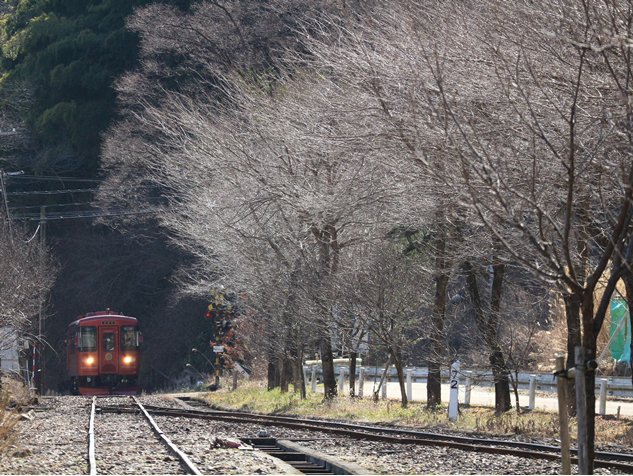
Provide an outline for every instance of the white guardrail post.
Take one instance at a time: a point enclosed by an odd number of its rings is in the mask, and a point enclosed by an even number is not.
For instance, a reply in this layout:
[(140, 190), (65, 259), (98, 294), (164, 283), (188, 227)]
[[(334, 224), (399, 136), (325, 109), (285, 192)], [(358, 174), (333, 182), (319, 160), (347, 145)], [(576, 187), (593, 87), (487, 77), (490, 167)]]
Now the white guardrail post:
[(530, 375), (529, 384), (529, 401), (528, 406), (529, 410), (533, 410), (535, 407), (535, 401), (536, 379), (536, 375)]
[(471, 390), (472, 384), (472, 371), (465, 371), (466, 376), (465, 383), (465, 387), (464, 404), (466, 405), (470, 405)]
[(606, 406), (607, 390), (607, 386), (608, 380), (606, 379), (600, 379), (600, 388), (599, 411), (599, 415), (606, 415)]
[[(519, 388), (528, 390), (528, 408), (535, 409), (535, 395), (538, 390), (556, 392), (556, 380), (552, 378), (551, 373), (535, 373), (519, 372), (517, 381)], [(484, 370), (462, 370), (465, 380), (465, 386), (463, 404), (470, 404), (473, 387), (488, 387), (493, 386), (493, 377), (491, 372)], [(606, 396), (602, 397), (603, 402), (609, 397), (633, 397), (633, 388), (630, 377), (616, 377), (606, 377)], [(413, 381), (426, 383), (428, 376), (428, 370), (423, 367), (411, 367), (406, 369), (406, 391), (408, 399), (413, 400), (417, 395), (419, 399), (419, 391), (412, 392), (409, 388), (409, 380), (412, 388)], [(379, 378), (383, 371), (383, 368), (365, 367), (359, 366), (358, 390), (357, 395), (362, 398), (364, 390), (364, 385), (367, 379)], [(314, 394), (317, 390), (317, 381), (322, 375), (321, 365), (310, 362), (307, 366), (309, 375), (311, 369), (311, 390)], [(395, 382), (397, 377), (395, 372), (390, 372), (381, 390), (382, 398), (386, 398), (387, 391), (387, 382)], [(596, 401), (604, 391), (601, 378), (596, 378)], [(442, 378), (445, 384), (450, 378), (449, 369), (442, 369)], [(338, 380), (337, 387), (341, 386)], [(414, 398), (409, 398), (410, 394)]]
[(338, 392), (341, 396), (344, 392), (344, 389), (345, 367), (339, 367), (338, 391)]
[(317, 365), (313, 365), (312, 367), (311, 386), (311, 391), (312, 393), (316, 393), (316, 381)]
[(410, 369), (406, 369), (406, 385), (407, 401), (411, 401), (413, 400), (412, 381), (412, 369), (408, 368)]
[(381, 395), (382, 399), (386, 399), (387, 397), (387, 387), (389, 379), (388, 376), (387, 376), (384, 381), (381, 390)]

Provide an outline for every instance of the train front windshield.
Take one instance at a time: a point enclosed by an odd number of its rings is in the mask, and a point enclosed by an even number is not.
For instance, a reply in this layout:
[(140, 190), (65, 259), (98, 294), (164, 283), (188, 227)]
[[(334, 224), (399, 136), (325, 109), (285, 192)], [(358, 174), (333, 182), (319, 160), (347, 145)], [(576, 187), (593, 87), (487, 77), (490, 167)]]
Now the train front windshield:
[(92, 352), (96, 351), (97, 347), (96, 342), (96, 326), (87, 326), (83, 327), (78, 327), (78, 352)]
[(120, 334), (121, 344), (121, 350), (138, 350), (140, 346), (140, 342), (138, 326), (121, 326)]

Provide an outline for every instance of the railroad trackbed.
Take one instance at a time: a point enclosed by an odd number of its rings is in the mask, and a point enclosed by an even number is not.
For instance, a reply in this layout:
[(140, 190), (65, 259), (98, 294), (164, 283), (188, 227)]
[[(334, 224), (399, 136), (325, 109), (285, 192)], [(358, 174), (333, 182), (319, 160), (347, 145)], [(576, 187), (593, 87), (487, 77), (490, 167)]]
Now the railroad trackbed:
[[(5, 458), (0, 461), (0, 474), (346, 474), (560, 474), (559, 448), (549, 445), (451, 435), (389, 427), (362, 425), (340, 422), (216, 410), (192, 399), (153, 395), (134, 398), (125, 396), (83, 397), (47, 397), (36, 406), (33, 419), (22, 423), (19, 437)], [(627, 454), (598, 452), (594, 474), (633, 474), (632, 457)], [(630, 452), (630, 447), (613, 450)], [(576, 473), (576, 465), (572, 465), (572, 474)]]
[[(162, 431), (140, 402), (134, 397), (109, 397), (103, 398), (92, 397), (88, 443), (89, 474), (124, 474), (135, 468), (134, 464), (150, 469), (165, 470), (170, 474), (202, 474), (183, 451), (177, 447)], [(106, 416), (99, 409), (98, 400), (102, 401), (107, 399), (109, 409), (120, 407), (123, 411)], [(137, 461), (131, 465), (125, 458), (121, 458), (119, 464), (116, 457), (112, 458), (112, 454), (135, 454)], [(133, 404), (139, 411), (132, 413), (126, 411)]]
[[(295, 474), (372, 474), (370, 470), (351, 463), (346, 463), (315, 451), (307, 451), (290, 441), (280, 440), (271, 438), (246, 437), (239, 440), (216, 440), (214, 444), (237, 448), (242, 448), (248, 450), (259, 450), (277, 459), (286, 473)], [(163, 416), (174, 416), (179, 417), (186, 416), (195, 418), (202, 414), (194, 410), (186, 410), (182, 413), (170, 408), (147, 405), (142, 405), (136, 397), (130, 397), (133, 402), (128, 399), (114, 399), (115, 404), (111, 405), (112, 399), (108, 400), (109, 405), (97, 404), (97, 398), (93, 396), (89, 434), (89, 451), (90, 475), (99, 474), (96, 453), (95, 423), (100, 415), (103, 422), (108, 420), (102, 416), (113, 414), (118, 416), (127, 415), (138, 418), (142, 415), (157, 437), (161, 439), (167, 450), (178, 458), (181, 468), (188, 474), (204, 475), (191, 460), (160, 428), (150, 413)], [(182, 471), (173, 471), (169, 474), (182, 474)], [(175, 399), (182, 405), (186, 406), (182, 401)], [(133, 433), (129, 438), (136, 438)]]
[[(526, 458), (546, 459), (556, 461), (560, 460), (560, 448), (555, 446), (515, 441), (487, 439), (450, 435), (419, 431), (318, 420), (214, 410), (191, 399), (182, 398), (174, 400), (183, 408), (173, 408), (147, 405), (144, 411), (157, 415), (166, 416), (216, 420), (233, 423), (255, 424), (267, 427), (272, 426), (319, 432), (331, 435), (341, 435), (357, 439), (411, 445), (442, 446), (472, 452), (514, 456)], [(633, 474), (633, 455), (621, 453), (596, 452), (595, 467), (616, 469)], [(279, 447), (291, 440), (282, 439), (281, 445), (274, 439), (241, 438), (244, 442), (265, 448), (271, 445), (277, 445), (269, 452), (281, 458), (288, 458)], [(131, 407), (125, 410), (118, 408), (101, 408), (101, 412), (139, 411)], [(353, 474), (357, 471), (371, 472), (361, 467), (337, 474)], [(285, 452), (296, 452), (297, 446)], [(572, 456), (572, 463), (577, 463), (577, 459)], [(576, 450), (572, 450), (572, 455), (576, 454)]]

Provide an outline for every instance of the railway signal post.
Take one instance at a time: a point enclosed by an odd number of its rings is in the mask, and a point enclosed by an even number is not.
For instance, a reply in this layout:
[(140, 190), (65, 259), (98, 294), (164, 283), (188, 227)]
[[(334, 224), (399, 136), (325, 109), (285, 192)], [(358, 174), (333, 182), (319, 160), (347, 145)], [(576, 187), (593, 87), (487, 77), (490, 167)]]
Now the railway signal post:
[(220, 345), (214, 345), (213, 348), (214, 353), (216, 353), (216, 366), (215, 373), (216, 371), (215, 383), (216, 387), (220, 388), (219, 387), (220, 357), (220, 353), (224, 352), (224, 347)]

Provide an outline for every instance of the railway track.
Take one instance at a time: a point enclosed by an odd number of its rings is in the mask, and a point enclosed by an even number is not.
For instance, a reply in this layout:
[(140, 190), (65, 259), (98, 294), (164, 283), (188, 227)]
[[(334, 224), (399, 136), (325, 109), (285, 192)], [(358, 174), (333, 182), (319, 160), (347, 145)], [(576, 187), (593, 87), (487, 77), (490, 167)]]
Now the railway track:
[[(560, 448), (555, 446), (513, 441), (476, 438), (441, 434), (428, 432), (318, 420), (296, 418), (214, 410), (204, 405), (204, 409), (191, 408), (198, 403), (192, 400), (176, 399), (181, 402), (182, 409), (153, 406), (145, 406), (148, 412), (157, 415), (217, 420), (235, 423), (253, 423), (264, 426), (280, 426), (296, 429), (324, 432), (333, 435), (340, 435), (358, 439), (404, 444), (443, 446), (467, 451), (517, 456), (524, 458), (538, 458), (552, 460), (560, 460)], [(633, 455), (617, 453), (596, 452), (594, 467), (614, 468), (633, 474)], [(572, 463), (577, 463), (577, 459), (572, 456)], [(111, 411), (105, 408), (101, 411)], [(127, 411), (137, 411), (131, 408)], [(575, 449), (571, 452), (575, 456)]]
[[(169, 464), (173, 454), (173, 462), (170, 466), (170, 474), (188, 474), (203, 475), (200, 471), (181, 449), (174, 445), (158, 426), (142, 404), (134, 397), (104, 397), (103, 400), (107, 400), (110, 412), (101, 412), (102, 405), (96, 403), (103, 398), (92, 397), (92, 404), (90, 417), (88, 450), (89, 472), (90, 476), (99, 474), (99, 454), (125, 451), (127, 454), (132, 450), (139, 451), (139, 455), (145, 454), (145, 463), (161, 460), (161, 465)], [(110, 465), (101, 469), (105, 472), (119, 474), (129, 473), (130, 467), (120, 468)], [(112, 422), (111, 417), (105, 417), (103, 413), (127, 414), (128, 420)], [(134, 408), (135, 418), (130, 418), (129, 408)], [(122, 411), (111, 411), (118, 408)], [(145, 421), (144, 426), (139, 420)]]
[[(143, 415), (152, 427), (156, 435), (160, 437), (169, 451), (176, 455), (180, 461), (187, 474), (202, 474), (182, 450), (175, 446), (172, 442), (158, 426), (149, 413), (162, 414), (159, 410), (169, 408), (141, 404), (136, 397), (121, 398), (121, 404), (113, 405), (97, 405), (97, 398), (93, 397), (90, 421), (89, 440), (89, 459), (90, 475), (97, 475), (97, 465), (95, 455), (95, 448), (94, 427), (95, 415), (113, 413), (120, 415), (125, 414)], [(244, 443), (269, 455), (279, 459), (302, 474), (319, 475), (343, 474), (367, 473), (363, 467), (361, 471), (347, 470), (327, 461), (309, 456), (294, 448), (289, 449), (282, 443), (278, 443), (276, 439), (268, 438), (244, 438)], [(172, 414), (168, 412), (168, 417)]]
[[(182, 473), (198, 475), (203, 474), (182, 449), (175, 445), (150, 414), (155, 409), (162, 407), (145, 406), (135, 397), (107, 397), (101, 398), (93, 397), (91, 410), (89, 430), (89, 474), (95, 476), (99, 473), (98, 446), (95, 427), (99, 425), (99, 421), (101, 417), (101, 424), (107, 420), (106, 414), (115, 414), (120, 417), (126, 415), (129, 419), (131, 415), (138, 419), (143, 418), (147, 424), (145, 430), (149, 431), (151, 426), (156, 439), (161, 439), (165, 451), (175, 456), (180, 463), (181, 471), (169, 471), (169, 474)], [(316, 475), (332, 475), (337, 468), (326, 462), (312, 459), (298, 451), (287, 450), (275, 441), (268, 440), (248, 441), (249, 445), (283, 461), (290, 468), (294, 468), (297, 473)], [(105, 445), (101, 445), (102, 451), (112, 451), (108, 446), (113, 443), (109, 442)], [(340, 474), (351, 474), (345, 470), (336, 472)], [(161, 450), (154, 445), (154, 451), (158, 454)], [(151, 441), (152, 438), (141, 438), (146, 442)], [(115, 473), (124, 473), (114, 468)], [(112, 433), (106, 431), (104, 436)], [(161, 475), (164, 471), (156, 471)], [(103, 405), (104, 400), (109, 404)], [(131, 448), (126, 448), (127, 453)], [(141, 435), (136, 435), (137, 439)]]
[[(169, 439), (182, 450), (204, 474), (298, 474), (298, 468), (309, 474), (337, 472), (323, 463), (335, 459), (344, 466), (359, 463), (368, 470), (347, 473), (416, 474), (558, 474), (561, 466), (556, 446), (550, 454), (525, 457), (527, 453), (505, 454), (503, 445), (495, 455), (483, 448), (454, 449), (437, 441), (409, 443), (404, 438), (417, 438), (409, 431), (376, 427), (377, 435), (400, 439), (373, 438), (366, 429), (355, 437), (331, 430), (351, 431), (351, 424), (293, 419), (282, 426), (280, 417), (218, 412), (207, 407), (186, 413), (173, 399), (160, 396), (144, 396), (139, 399), (146, 411)], [(49, 397), (31, 420), (21, 424), (20, 437), (0, 464), (0, 474), (88, 474), (86, 432), (91, 413), (92, 420), (94, 474), (183, 474), (189, 472), (152, 428), (141, 408), (129, 397), (97, 398), (94, 413), (90, 412), (93, 399), (84, 397)], [(597, 467), (594, 474), (633, 474), (626, 455), (616, 455), (619, 461), (613, 459), (605, 464), (608, 468)], [(310, 453), (310, 463), (321, 464), (313, 473), (299, 461), (293, 469), (289, 461), (303, 457), (294, 453)], [(463, 437), (439, 435), (461, 444), (467, 444)], [(259, 448), (263, 451), (249, 451), (239, 440)], [(289, 427), (288, 423), (310, 425), (309, 429)], [(194, 402), (181, 401), (181, 406), (191, 407)], [(413, 432), (425, 434), (419, 440), (430, 439), (427, 432)], [(598, 453), (599, 461), (607, 457), (608, 453)], [(319, 452), (325, 461), (319, 462)], [(234, 443), (243, 447), (236, 450)], [(284, 464), (278, 457), (288, 460)]]

